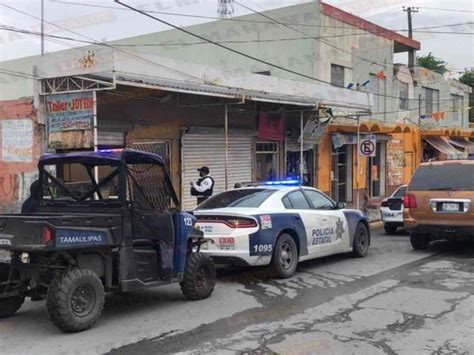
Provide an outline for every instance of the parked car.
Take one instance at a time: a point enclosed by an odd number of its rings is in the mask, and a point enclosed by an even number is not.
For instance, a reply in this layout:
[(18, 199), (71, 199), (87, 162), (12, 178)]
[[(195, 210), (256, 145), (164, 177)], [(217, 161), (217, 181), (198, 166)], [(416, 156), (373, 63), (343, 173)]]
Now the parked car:
[(337, 203), (321, 192), (313, 188), (297, 186), (288, 186), (284, 183), (272, 182), (264, 185), (226, 191), (214, 196), (197, 207), (193, 213), (198, 220), (197, 224), (204, 233), (205, 237), (211, 239), (213, 243), (208, 242), (202, 246), (201, 251), (212, 257), (215, 262), (221, 264), (233, 264), (247, 266), (260, 266), (271, 265), (277, 277), (288, 278), (295, 272), (298, 262), (333, 254), (350, 252), (357, 257), (362, 257), (367, 254), (370, 242), (370, 236), (368, 220), (361, 211), (346, 209), (344, 203)]
[(380, 211), (382, 220), (384, 224), (384, 228), (387, 234), (392, 234), (396, 233), (398, 227), (403, 227), (403, 201), (407, 186), (408, 185), (403, 185), (396, 190), (391, 196), (387, 198), (382, 201)]
[(445, 161), (425, 163), (420, 166), (415, 173), (407, 189), (404, 199), (404, 226), (410, 234), (411, 243), (414, 249), (426, 249), (431, 241), (441, 239), (474, 238), (474, 160), (460, 160), (458, 161)]
[[(188, 299), (197, 300), (209, 297), (214, 289), (216, 275), (213, 262), (208, 256), (199, 252), (200, 245), (205, 241), (201, 232), (194, 228), (195, 217), (180, 210), (178, 201), (162, 158), (158, 155), (126, 149), (119, 150), (48, 155), (41, 157), (39, 167), (40, 200), (33, 213), (12, 215), (0, 215), (0, 249), (8, 252), (9, 260), (0, 260), (0, 318), (11, 316), (20, 308), (27, 296), (36, 301), (46, 299), (46, 307), (52, 322), (60, 329), (67, 332), (81, 331), (91, 327), (100, 317), (105, 301), (105, 292), (123, 292), (176, 283), (180, 283), (182, 291)], [(96, 180), (94, 172), (99, 169), (101, 178)], [(74, 176), (80, 176), (79, 181), (72, 181)]]

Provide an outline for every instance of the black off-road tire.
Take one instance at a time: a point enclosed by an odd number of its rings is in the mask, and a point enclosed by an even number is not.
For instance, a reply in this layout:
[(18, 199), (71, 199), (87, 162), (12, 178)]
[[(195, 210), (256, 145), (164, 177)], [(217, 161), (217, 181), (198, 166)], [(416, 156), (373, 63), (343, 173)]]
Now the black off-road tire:
[(77, 332), (85, 330), (91, 327), (100, 318), (103, 308), (105, 300), (105, 294), (103, 285), (100, 279), (92, 270), (76, 268), (60, 274), (55, 278), (49, 288), (46, 305), (51, 321), (61, 330), (65, 332)]
[(190, 300), (200, 300), (208, 298), (212, 293), (214, 289), (216, 281), (216, 272), (214, 263), (210, 257), (205, 254), (198, 252), (193, 252), (187, 256), (186, 264), (183, 279), (180, 283), (182, 293)]
[[(21, 296), (16, 296), (0, 299), (0, 318), (6, 318), (11, 316), (15, 314), (21, 307), (24, 302), (25, 297)], [(0, 263), (0, 282), (7, 281), (9, 274), (9, 265), (4, 263)]]
[(370, 236), (369, 231), (366, 225), (362, 223), (359, 223), (356, 228), (355, 234), (353, 242), (353, 253), (352, 251), (353, 256), (358, 258), (366, 256), (368, 252), (370, 241)]
[(292, 276), (296, 272), (298, 261), (298, 249), (295, 241), (293, 237), (289, 234), (283, 233), (278, 238), (275, 244), (273, 255), (270, 266), (276, 277), (284, 279)]
[(393, 224), (389, 223), (385, 223), (384, 225), (384, 229), (386, 233), (386, 234), (391, 235), (396, 234), (397, 228), (397, 226)]
[(410, 233), (410, 241), (411, 245), (414, 250), (424, 250), (428, 249), (430, 242), (429, 236), (428, 236), (424, 234)]

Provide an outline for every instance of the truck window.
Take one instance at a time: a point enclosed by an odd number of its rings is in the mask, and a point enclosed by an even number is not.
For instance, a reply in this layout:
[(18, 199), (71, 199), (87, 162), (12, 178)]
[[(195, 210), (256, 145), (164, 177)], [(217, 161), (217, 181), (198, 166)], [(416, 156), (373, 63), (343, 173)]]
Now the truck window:
[(474, 164), (447, 164), (445, 165), (431, 165), (419, 167), (412, 179), (409, 190), (412, 191), (430, 191), (441, 190), (474, 191)]

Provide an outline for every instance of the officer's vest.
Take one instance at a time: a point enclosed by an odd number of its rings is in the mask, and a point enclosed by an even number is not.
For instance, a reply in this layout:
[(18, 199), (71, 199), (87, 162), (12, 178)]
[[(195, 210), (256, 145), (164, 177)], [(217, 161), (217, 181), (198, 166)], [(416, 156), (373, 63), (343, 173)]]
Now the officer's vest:
[(212, 182), (212, 184), (210, 188), (202, 193), (198, 192), (192, 188), (191, 194), (194, 196), (200, 196), (209, 197), (213, 195), (214, 181), (214, 179), (210, 176), (206, 176), (197, 180), (196, 185), (201, 186), (201, 183), (206, 179), (210, 179)]

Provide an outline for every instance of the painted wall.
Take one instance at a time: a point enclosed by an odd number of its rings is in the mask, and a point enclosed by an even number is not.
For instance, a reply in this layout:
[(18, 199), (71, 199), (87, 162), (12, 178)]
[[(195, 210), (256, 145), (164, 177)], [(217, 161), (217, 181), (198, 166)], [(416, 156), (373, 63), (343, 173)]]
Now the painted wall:
[(0, 102), (0, 212), (15, 212), (19, 210), (22, 201), (29, 196), (29, 189), (31, 184), (37, 177), (37, 164), (41, 151), (42, 129), (37, 123), (37, 116), (32, 99), (20, 99), (22, 100), (4, 101)]

